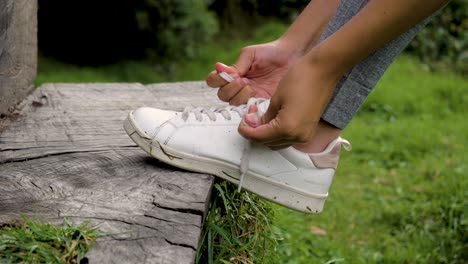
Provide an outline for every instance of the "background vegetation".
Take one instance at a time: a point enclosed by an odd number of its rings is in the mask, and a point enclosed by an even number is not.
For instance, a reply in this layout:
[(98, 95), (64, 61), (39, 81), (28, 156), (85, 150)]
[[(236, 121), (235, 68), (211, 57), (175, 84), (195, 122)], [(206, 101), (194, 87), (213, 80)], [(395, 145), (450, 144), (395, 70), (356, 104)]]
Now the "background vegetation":
[[(237, 194), (229, 184), (219, 182), (214, 191), (213, 204), (205, 226), (203, 239), (197, 257), (201, 263), (407, 263), (464, 263), (468, 257), (467, 195), (468, 187), (466, 152), (468, 126), (465, 115), (468, 103), (466, 71), (467, 19), (467, 1), (456, 0), (426, 29), (417, 37), (407, 51), (416, 57), (402, 56), (390, 68), (343, 135), (355, 145), (352, 153), (344, 153), (324, 211), (321, 215), (304, 215), (267, 203), (249, 194)], [(267, 1), (244, 0), (222, 1), (158, 1), (144, 0), (132, 1), (116, 0), (106, 4), (95, 4), (91, 9), (82, 1), (42, 0), (40, 4), (39, 38), (41, 51), (37, 84), (48, 82), (139, 82), (145, 83), (204, 79), (216, 61), (234, 62), (240, 48), (246, 45), (270, 41), (281, 35), (287, 24), (308, 1), (281, 0)], [(58, 20), (70, 30), (62, 31), (51, 23)], [(427, 71), (415, 57), (424, 61), (433, 72)], [(56, 13), (66, 13), (67, 17), (61, 17)], [(87, 20), (78, 19), (87, 13)]]
[(451, 2), (443, 11), (439, 16), (435, 17), (433, 21), (424, 29), (416, 37), (407, 50), (409, 52), (416, 55), (422, 61), (426, 63), (431, 69), (444, 67), (448, 67), (462, 74), (468, 74), (468, 0), (457, 0)]
[(323, 263), (330, 260), (341, 260), (345, 263), (465, 263), (468, 258), (468, 205), (467, 152), (468, 134), (464, 132), (468, 127), (464, 114), (468, 109), (467, 80), (453, 74), (426, 71), (412, 58), (400, 57), (390, 68), (346, 130), (343, 136), (353, 142), (353, 151), (342, 154), (336, 177), (330, 191), (330, 197), (322, 214), (306, 216), (280, 208), (275, 224), (281, 228), (284, 240), (279, 247), (280, 263)]
[[(153, 64), (164, 63), (164, 67), (168, 72), (175, 71), (170, 62), (197, 58), (198, 53), (208, 43), (219, 40), (220, 35), (231, 37), (251, 37), (254, 31), (252, 25), (258, 25), (272, 19), (289, 24), (309, 1), (305, 0), (273, 0), (269, 1), (249, 0), (138, 0), (65, 1), (57, 0), (39, 0), (39, 47), (44, 55), (75, 64), (93, 66), (113, 63), (124, 60), (150, 60)], [(468, 67), (468, 0), (453, 0), (433, 22), (419, 34), (407, 50), (416, 55), (432, 68), (440, 64), (466, 74)]]

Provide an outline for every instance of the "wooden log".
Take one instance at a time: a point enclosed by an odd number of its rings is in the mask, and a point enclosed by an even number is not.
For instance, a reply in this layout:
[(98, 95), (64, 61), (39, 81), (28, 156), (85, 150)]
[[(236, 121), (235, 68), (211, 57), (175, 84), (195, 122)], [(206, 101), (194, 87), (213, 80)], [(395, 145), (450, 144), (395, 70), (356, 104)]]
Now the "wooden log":
[(144, 86), (139, 84), (51, 84), (43, 85), (24, 101), (15, 122), (11, 123), (0, 135), (0, 223), (7, 223), (19, 218), (21, 214), (40, 217), (54, 223), (61, 223), (65, 217), (75, 223), (89, 221), (106, 234), (87, 255), (91, 263), (192, 263), (202, 227), (203, 217), (207, 211), (213, 176), (184, 171), (159, 162), (146, 154), (131, 141), (122, 128), (122, 123), (129, 111), (141, 106), (147, 106), (168, 109), (180, 109), (187, 105), (207, 106), (220, 105), (213, 89), (209, 89), (199, 82), (187, 82)]
[(0, 0), (0, 118), (10, 114), (13, 110), (17, 103), (21, 102), (33, 89), (33, 83), (36, 75), (37, 59), (37, 0)]

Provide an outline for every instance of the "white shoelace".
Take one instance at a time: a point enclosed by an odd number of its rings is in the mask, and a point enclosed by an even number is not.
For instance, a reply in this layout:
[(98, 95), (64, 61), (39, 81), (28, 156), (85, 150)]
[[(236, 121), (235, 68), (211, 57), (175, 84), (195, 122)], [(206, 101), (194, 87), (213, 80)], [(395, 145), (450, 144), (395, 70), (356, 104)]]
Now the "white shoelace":
[[(182, 118), (184, 121), (188, 120), (190, 114), (194, 114), (196, 120), (201, 122), (203, 119), (203, 114), (205, 114), (210, 120), (215, 121), (217, 120), (216, 113), (220, 113), (224, 119), (231, 120), (232, 117), (230, 113), (234, 112), (238, 114), (241, 118), (247, 113), (250, 106), (255, 104), (257, 106), (261, 103), (267, 100), (262, 98), (250, 98), (247, 104), (239, 106), (231, 106), (211, 108), (208, 109), (204, 108), (200, 108), (186, 107), (182, 114)], [(246, 139), (246, 142), (242, 154), (240, 161), (240, 176), (238, 188), (239, 193), (241, 191), (245, 176), (249, 168), (250, 154), (251, 145), (250, 141)], [(260, 113), (260, 109), (259, 108), (257, 113), (260, 117), (264, 113)]]
[(220, 113), (225, 119), (230, 120), (231, 120), (232, 116), (231, 117), (231, 112), (235, 112), (242, 118), (244, 114), (245, 114), (247, 110), (247, 106), (246, 105), (242, 105), (240, 106), (230, 106), (224, 107), (210, 108), (208, 109), (199, 107), (195, 108), (191, 107), (187, 107), (183, 110), (182, 114), (182, 118), (185, 122), (186, 121), (191, 113), (195, 115), (196, 120), (201, 122), (203, 118), (203, 114), (207, 115), (208, 116), (210, 120), (215, 121), (217, 120), (216, 113)]

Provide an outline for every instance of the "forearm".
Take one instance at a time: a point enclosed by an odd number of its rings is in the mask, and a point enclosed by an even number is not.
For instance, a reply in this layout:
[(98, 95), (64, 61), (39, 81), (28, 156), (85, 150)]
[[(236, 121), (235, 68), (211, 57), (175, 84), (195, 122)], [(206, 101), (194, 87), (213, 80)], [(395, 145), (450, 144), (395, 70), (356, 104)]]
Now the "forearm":
[(338, 79), (352, 67), (370, 54), (409, 29), (413, 26), (439, 9), (446, 4), (449, 0), (371, 0), (362, 10), (338, 31), (310, 51), (306, 56), (306, 60), (313, 65), (318, 65), (324, 74), (330, 74), (333, 78)]
[(294, 22), (283, 35), (280, 40), (287, 48), (296, 53), (305, 54), (319, 39), (323, 31), (336, 11), (340, 2), (339, 0), (312, 0), (301, 13)]

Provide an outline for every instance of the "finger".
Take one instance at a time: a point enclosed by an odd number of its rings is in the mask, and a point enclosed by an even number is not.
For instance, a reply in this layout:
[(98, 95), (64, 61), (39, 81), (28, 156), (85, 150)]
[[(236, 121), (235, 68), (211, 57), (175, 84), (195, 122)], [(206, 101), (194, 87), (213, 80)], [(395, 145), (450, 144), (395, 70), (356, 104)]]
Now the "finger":
[(243, 121), (249, 126), (255, 128), (261, 125), (262, 125), (261, 117), (259, 115), (258, 111), (258, 107), (255, 105), (250, 105), (248, 111), (248, 112), (245, 116), (244, 114)]
[(257, 105), (253, 104), (249, 106), (248, 110), (248, 114), (254, 113), (258, 112), (258, 108)]
[(246, 104), (247, 103), (249, 98), (254, 97), (256, 93), (255, 90), (248, 85), (246, 85), (234, 96), (233, 96), (229, 102), (229, 104), (237, 106), (242, 104)]
[(216, 62), (218, 63), (215, 63), (215, 69), (218, 73), (223, 72), (225, 72), (229, 74), (239, 73), (239, 72), (235, 67), (229, 66), (228, 66), (220, 62)]
[[(255, 49), (247, 47), (241, 50), (240, 54), (236, 63), (231, 66), (228, 66), (222, 63), (218, 62), (215, 65), (216, 73), (225, 72), (231, 75), (235, 79), (240, 76), (244, 76), (249, 70), (252, 64), (255, 57)], [(207, 78), (207, 82), (208, 86), (213, 87), (220, 87), (228, 83), (219, 76), (216, 76), (212, 71)]]
[(220, 77), (216, 71), (213, 71), (209, 73), (206, 79), (206, 82), (209, 87), (216, 88), (226, 85), (228, 82), (221, 77)]
[(271, 142), (282, 138), (282, 134), (280, 132), (278, 124), (276, 119), (272, 120), (268, 124), (263, 124), (254, 128), (254, 127), (249, 126), (246, 122), (244, 118), (238, 128), (239, 133), (246, 138), (250, 140), (258, 142), (263, 144), (265, 142)]
[(233, 81), (232, 82), (220, 87), (217, 94), (219, 98), (223, 101), (228, 102), (241, 91), (242, 88), (246, 85), (243, 79), (244, 78), (238, 78)]
[[(283, 138), (280, 128), (279, 119), (276, 118), (279, 110), (274, 96), (270, 101), (269, 107), (265, 113), (261, 117), (260, 121), (254, 119), (256, 118), (251, 114), (244, 116), (238, 130), (241, 135), (248, 139), (261, 143), (269, 142), (278, 140)], [(245, 118), (249, 119), (249, 117), (253, 117), (250, 121), (255, 121), (261, 125), (255, 127), (249, 126)]]

